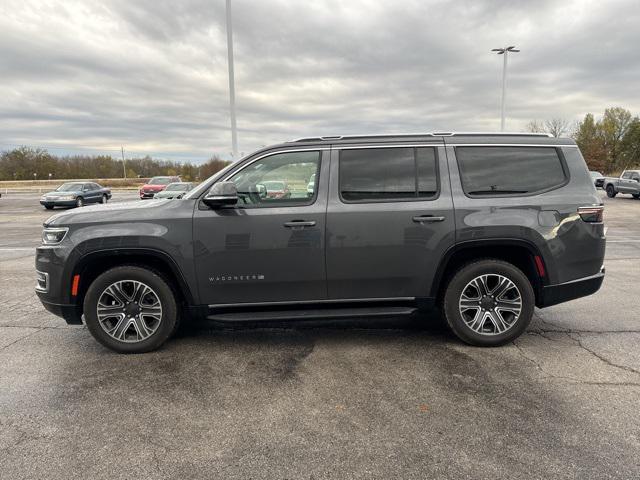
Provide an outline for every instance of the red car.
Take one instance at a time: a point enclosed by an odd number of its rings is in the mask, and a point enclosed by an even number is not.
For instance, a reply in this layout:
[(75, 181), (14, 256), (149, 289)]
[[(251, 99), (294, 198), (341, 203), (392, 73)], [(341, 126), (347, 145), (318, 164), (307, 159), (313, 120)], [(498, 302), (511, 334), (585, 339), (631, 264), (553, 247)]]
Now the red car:
[(158, 176), (150, 179), (146, 184), (141, 187), (139, 191), (140, 199), (146, 199), (153, 198), (155, 194), (165, 189), (168, 184), (181, 181), (180, 177), (174, 176)]
[(266, 181), (262, 183), (266, 189), (266, 197), (270, 199), (290, 198), (291, 194), (290, 190), (286, 182), (282, 181)]

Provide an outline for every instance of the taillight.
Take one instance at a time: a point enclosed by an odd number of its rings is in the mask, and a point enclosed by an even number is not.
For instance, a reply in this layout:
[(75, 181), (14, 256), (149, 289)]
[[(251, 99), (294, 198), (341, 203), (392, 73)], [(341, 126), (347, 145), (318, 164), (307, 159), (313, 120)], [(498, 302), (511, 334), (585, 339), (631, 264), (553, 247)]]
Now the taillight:
[(583, 221), (590, 223), (599, 223), (603, 222), (604, 206), (590, 206), (586, 207), (578, 207), (578, 213)]

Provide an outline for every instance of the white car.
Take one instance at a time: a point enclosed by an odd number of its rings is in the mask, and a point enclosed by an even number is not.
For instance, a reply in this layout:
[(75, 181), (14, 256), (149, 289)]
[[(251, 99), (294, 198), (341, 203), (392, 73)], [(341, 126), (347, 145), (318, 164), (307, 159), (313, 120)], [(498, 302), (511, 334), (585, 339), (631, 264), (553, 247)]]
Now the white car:
[(307, 187), (307, 192), (309, 196), (312, 196), (314, 193), (315, 184), (315, 180), (316, 174), (313, 174), (310, 178)]

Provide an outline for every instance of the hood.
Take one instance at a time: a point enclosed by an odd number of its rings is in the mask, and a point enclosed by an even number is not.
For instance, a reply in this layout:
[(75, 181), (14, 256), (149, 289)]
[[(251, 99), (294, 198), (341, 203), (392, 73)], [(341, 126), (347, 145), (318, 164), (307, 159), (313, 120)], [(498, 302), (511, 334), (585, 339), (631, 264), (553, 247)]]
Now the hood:
[(141, 189), (150, 190), (161, 190), (167, 187), (165, 186), (167, 185), (154, 185), (146, 184), (142, 186)]
[(169, 203), (173, 203), (168, 200), (160, 200), (152, 202), (144, 202), (138, 200), (129, 202), (104, 204), (63, 211), (48, 218), (44, 223), (45, 226), (64, 226), (76, 224), (85, 224), (116, 221), (121, 221), (153, 218), (154, 212), (164, 208)]

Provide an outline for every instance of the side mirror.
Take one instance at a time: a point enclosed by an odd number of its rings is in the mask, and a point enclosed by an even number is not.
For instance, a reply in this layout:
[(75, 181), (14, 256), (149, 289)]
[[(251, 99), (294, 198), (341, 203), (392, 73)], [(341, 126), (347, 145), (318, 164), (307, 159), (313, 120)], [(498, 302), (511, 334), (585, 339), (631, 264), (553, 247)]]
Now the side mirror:
[(204, 204), (213, 209), (237, 204), (238, 198), (236, 185), (232, 182), (218, 182), (212, 187), (203, 199)]

